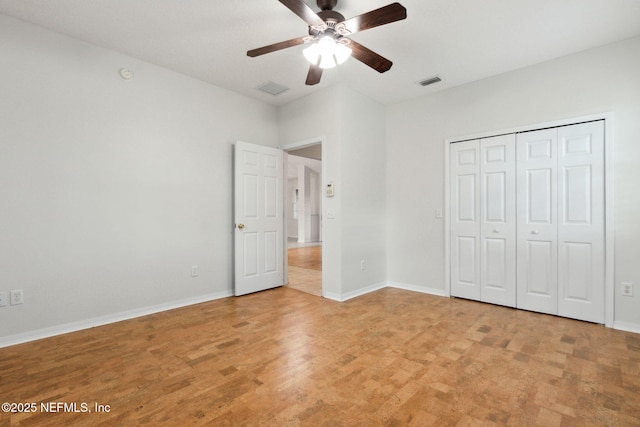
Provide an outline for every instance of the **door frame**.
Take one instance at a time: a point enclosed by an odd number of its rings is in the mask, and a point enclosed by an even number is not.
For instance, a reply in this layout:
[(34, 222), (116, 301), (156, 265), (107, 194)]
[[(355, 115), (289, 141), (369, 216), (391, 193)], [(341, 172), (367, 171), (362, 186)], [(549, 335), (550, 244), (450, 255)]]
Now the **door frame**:
[(450, 212), (450, 194), (449, 187), (450, 183), (449, 148), (451, 143), (484, 138), (501, 135), (569, 125), (598, 120), (604, 120), (605, 139), (604, 143), (605, 217), (605, 327), (614, 328), (614, 316), (615, 284), (614, 269), (615, 265), (614, 250), (615, 245), (614, 208), (614, 115), (611, 111), (597, 114), (576, 117), (493, 131), (477, 133), (444, 139), (444, 163), (445, 167), (444, 186), (444, 208), (445, 238), (444, 257), (445, 297), (451, 297), (451, 275), (450, 236), (451, 228), (449, 216)]
[[(326, 159), (325, 136), (320, 136), (277, 147), (284, 151), (285, 157), (291, 151), (319, 144), (321, 145), (321, 175), (321, 202), (322, 206), (320, 219), (321, 225), (321, 240), (322, 268), (321, 275), (322, 279), (321, 290), (321, 296), (325, 298), (325, 289), (324, 282), (326, 263), (324, 262), (325, 258), (325, 238), (324, 213), (325, 206), (324, 199), (324, 192), (326, 180), (326, 173), (325, 169)], [(288, 233), (285, 232), (283, 245), (284, 275), (284, 283), (288, 285)], [(283, 190), (285, 195), (287, 188), (288, 166), (288, 162), (285, 158), (284, 165), (284, 171)], [(286, 231), (286, 227), (288, 218), (286, 206), (283, 217)]]

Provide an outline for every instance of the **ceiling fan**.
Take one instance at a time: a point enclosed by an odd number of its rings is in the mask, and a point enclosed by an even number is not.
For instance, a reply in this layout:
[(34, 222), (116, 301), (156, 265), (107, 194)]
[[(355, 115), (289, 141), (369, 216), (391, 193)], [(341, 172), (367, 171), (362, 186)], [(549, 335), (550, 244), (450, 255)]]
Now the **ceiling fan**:
[(351, 39), (346, 36), (407, 18), (406, 9), (397, 2), (346, 20), (343, 15), (333, 10), (338, 0), (316, 0), (317, 4), (321, 11), (316, 13), (302, 0), (278, 0), (309, 25), (308, 36), (300, 37), (247, 51), (248, 57), (254, 57), (306, 43), (312, 43), (303, 53), (311, 64), (306, 81), (306, 85), (314, 85), (320, 82), (323, 70), (343, 62), (350, 56), (381, 73), (388, 71), (392, 67), (392, 62)]

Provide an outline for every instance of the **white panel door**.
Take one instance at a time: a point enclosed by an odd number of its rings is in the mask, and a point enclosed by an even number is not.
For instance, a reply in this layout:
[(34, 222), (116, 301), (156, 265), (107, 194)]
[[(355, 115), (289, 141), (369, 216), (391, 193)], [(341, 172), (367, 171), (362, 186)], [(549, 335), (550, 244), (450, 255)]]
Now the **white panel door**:
[(512, 307), (516, 306), (516, 244), (515, 134), (510, 134), (480, 140), (480, 172), (481, 226), (480, 230), (481, 288), (481, 301)]
[(234, 198), (235, 232), (235, 279), (234, 294), (238, 296), (283, 285), (283, 234), (284, 230), (283, 211), (283, 151), (278, 149), (240, 142), (236, 142), (234, 155)]
[(558, 308), (557, 265), (557, 236), (558, 232), (557, 219), (557, 128), (517, 134), (516, 148), (517, 162), (517, 308), (552, 314), (557, 314)]
[(558, 289), (559, 293), (558, 306), (558, 315), (604, 324), (605, 279), (604, 220), (604, 121), (598, 121), (558, 128)]
[(479, 140), (454, 143), (450, 145), (450, 180), (451, 270), (451, 295), (457, 297), (480, 300), (481, 296), (480, 277), (480, 195), (479, 168), (480, 151)]

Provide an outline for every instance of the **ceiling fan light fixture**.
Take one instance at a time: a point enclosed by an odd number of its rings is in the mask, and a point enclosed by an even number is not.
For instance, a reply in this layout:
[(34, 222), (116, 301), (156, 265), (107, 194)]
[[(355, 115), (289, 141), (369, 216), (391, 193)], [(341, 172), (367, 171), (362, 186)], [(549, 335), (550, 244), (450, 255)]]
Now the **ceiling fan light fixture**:
[(319, 67), (323, 69), (325, 69), (334, 68), (337, 64), (333, 55), (322, 55), (320, 60)]
[(333, 67), (344, 62), (351, 56), (360, 62), (380, 73), (388, 71), (392, 67), (392, 62), (349, 38), (352, 34), (406, 19), (407, 15), (406, 8), (399, 3), (395, 2), (352, 18), (347, 19), (340, 13), (333, 10), (339, 0), (315, 0), (321, 12), (316, 12), (307, 4), (307, 0), (280, 0), (278, 1), (304, 21), (308, 27), (308, 35), (272, 44), (247, 51), (247, 56), (254, 57), (307, 43), (311, 44), (303, 51), (306, 59), (311, 63), (305, 84), (311, 86), (319, 83), (324, 69)]
[(344, 63), (351, 55), (352, 53), (352, 49), (341, 43), (338, 43), (336, 46), (335, 55), (337, 63), (340, 64)]
[(318, 59), (319, 61), (320, 55), (319, 49), (317, 43), (314, 43), (310, 45), (310, 46), (303, 50), (303, 54), (307, 60), (309, 62), (314, 65), (318, 64)]
[(320, 56), (329, 56), (335, 54), (336, 44), (335, 40), (330, 36), (326, 35), (322, 37), (317, 43), (319, 50)]
[(352, 50), (342, 43), (336, 42), (333, 36), (325, 35), (316, 42), (312, 44), (307, 48), (303, 50), (303, 54), (310, 63), (324, 69), (331, 68), (343, 63), (351, 56)]

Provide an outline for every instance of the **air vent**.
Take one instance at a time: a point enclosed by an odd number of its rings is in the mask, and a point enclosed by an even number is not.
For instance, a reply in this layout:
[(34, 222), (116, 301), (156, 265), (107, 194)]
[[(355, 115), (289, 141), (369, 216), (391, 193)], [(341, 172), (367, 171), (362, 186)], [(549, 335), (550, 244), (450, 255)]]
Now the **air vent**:
[(289, 90), (289, 88), (271, 81), (269, 81), (256, 88), (259, 90), (274, 96), (278, 95), (288, 90)]
[(432, 84), (437, 83), (441, 81), (441, 78), (437, 76), (436, 76), (418, 82), (419, 85), (423, 86), (427, 86)]

